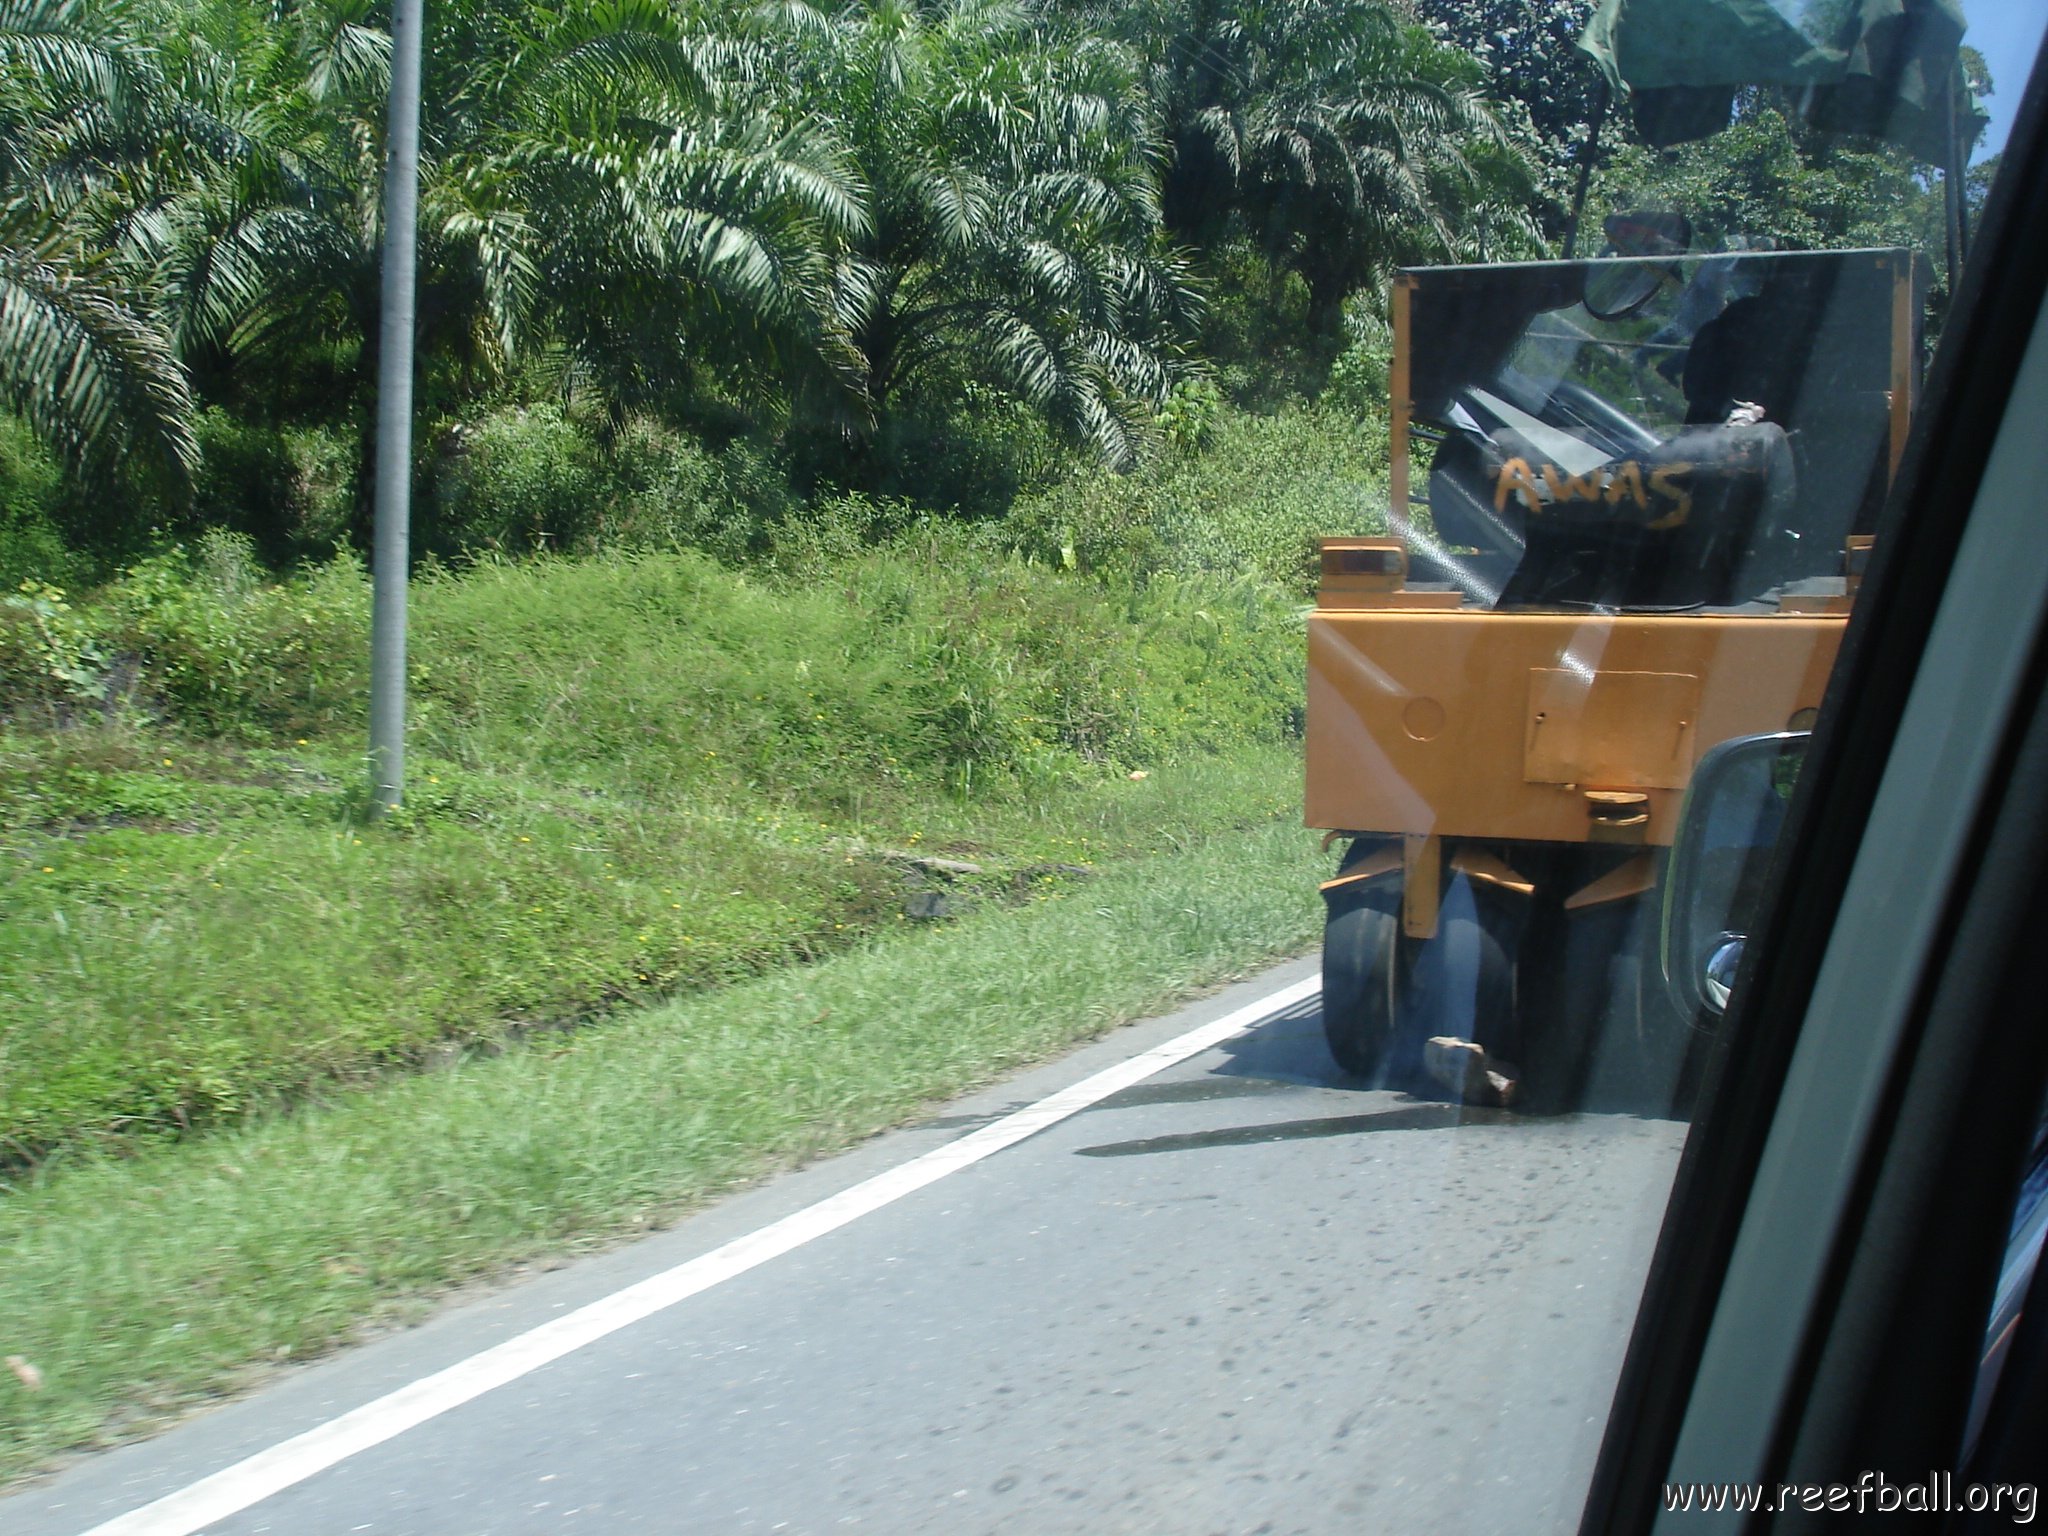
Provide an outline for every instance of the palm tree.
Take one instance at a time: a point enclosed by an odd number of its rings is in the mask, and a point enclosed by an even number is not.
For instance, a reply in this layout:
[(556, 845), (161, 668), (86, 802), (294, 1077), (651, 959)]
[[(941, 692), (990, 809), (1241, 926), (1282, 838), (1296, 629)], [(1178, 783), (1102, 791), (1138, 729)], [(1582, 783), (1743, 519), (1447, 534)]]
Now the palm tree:
[(116, 8), (90, 9), (76, 0), (0, 0), (0, 400), (23, 417), (77, 474), (102, 479), (127, 458), (140, 458), (182, 482), (195, 464), (190, 395), (167, 336), (136, 297), (144, 276), (95, 243), (93, 206), (118, 176), (164, 105), (160, 79)]
[(617, 0), (599, 13), (565, 23), (551, 35), (548, 62), (507, 82), (519, 104), (477, 154), (454, 159), (430, 204), (450, 207), (449, 227), (503, 233), (502, 257), (480, 246), (485, 270), (518, 271), (531, 290), (531, 316), (551, 335), (570, 379), (596, 387), (615, 411), (660, 404), (704, 375), (756, 399), (780, 396), (799, 379), (830, 380), (842, 396), (857, 387), (857, 368), (834, 280), (836, 253), (867, 230), (865, 188), (836, 134), (775, 81), (760, 46), (705, 15), (677, 15), (648, 0)]
[(1148, 80), (1173, 152), (1163, 203), (1168, 224), (1182, 238), (1207, 245), (1242, 230), (1278, 265), (1298, 273), (1308, 287), (1311, 327), (1333, 333), (1345, 297), (1405, 261), (1537, 253), (1541, 238), (1528, 211), (1528, 170), (1482, 93), (1477, 67), (1379, 0), (1157, 0), (1116, 14), (1148, 50)]
[[(829, 242), (860, 219), (858, 190), (829, 139), (786, 111), (778, 117), (755, 82), (751, 45), (653, 0), (609, 0), (560, 12), (531, 12), (520, 30), (482, 4), (435, 7), (430, 21), (421, 162), (418, 342), (426, 403), (474, 393), (524, 353), (552, 366), (565, 388), (595, 389), (615, 411), (658, 403), (705, 370), (754, 384), (784, 363), (808, 375), (851, 371), (842, 329), (834, 324)], [(178, 54), (194, 122), (126, 232), (160, 269), (179, 345), (210, 394), (354, 422), (365, 454), (378, 325), (379, 182), (389, 40), (371, 24), (369, 0), (291, 0), (257, 27), (233, 0), (213, 6)]]
[(1175, 374), (1194, 303), (1180, 260), (1162, 243), (1157, 195), (1158, 141), (1128, 53), (1111, 41), (1064, 36), (1041, 11), (1014, 0), (853, 0), (835, 13), (814, 12), (793, 0), (756, 15), (757, 25), (778, 35), (799, 86), (826, 102), (868, 193), (868, 220), (847, 240), (836, 270), (840, 302), (861, 362), (864, 400), (880, 418), (902, 394), (946, 368), (960, 368), (1026, 401), (1117, 465), (1130, 464)]

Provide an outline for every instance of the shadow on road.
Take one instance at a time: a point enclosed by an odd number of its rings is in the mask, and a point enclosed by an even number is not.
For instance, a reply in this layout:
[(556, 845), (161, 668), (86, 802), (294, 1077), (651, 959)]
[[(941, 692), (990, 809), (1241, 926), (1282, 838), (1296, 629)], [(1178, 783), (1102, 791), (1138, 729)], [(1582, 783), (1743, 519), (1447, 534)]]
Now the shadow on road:
[[(1394, 1088), (1418, 1095), (1417, 1107), (1454, 1111), (1451, 1123), (1480, 1122), (1483, 1112), (1469, 1106), (1459, 1119), (1455, 1105), (1435, 1103), (1436, 1091), (1431, 1084), (1397, 1084), (1349, 1075), (1334, 1063), (1325, 1040), (1319, 999), (1311, 999), (1222, 1044), (1205, 1080), (1312, 1088), (1348, 1094), (1369, 1094)], [(1646, 1052), (1624, 1019), (1606, 1023), (1590, 1046), (1591, 1059), (1582, 1088), (1566, 1103), (1540, 1114), (1517, 1110), (1505, 1118), (1531, 1121), (1576, 1113), (1681, 1121), (1690, 1117), (1687, 1093), (1676, 1080), (1685, 1062), (1684, 1046)], [(1197, 1084), (1182, 1084), (1186, 1098), (1217, 1097), (1253, 1089), (1199, 1091)], [(1312, 1134), (1345, 1135), (1338, 1129)], [(1120, 1095), (1101, 1106), (1107, 1108), (1120, 1101)]]
[(1322, 1117), (1143, 1138), (1076, 1149), (1079, 1156), (1118, 1157), (1362, 1134), (1384, 1131), (1454, 1129), (1466, 1126), (1526, 1123), (1526, 1118), (1505, 1110), (1441, 1103), (1419, 1103), (1373, 1114)]
[(1320, 998), (1310, 998), (1250, 1030), (1225, 1041), (1218, 1049), (1225, 1059), (1211, 1070), (1215, 1076), (1350, 1091), (1364, 1091), (1373, 1085), (1344, 1073), (1331, 1058), (1324, 1035)]

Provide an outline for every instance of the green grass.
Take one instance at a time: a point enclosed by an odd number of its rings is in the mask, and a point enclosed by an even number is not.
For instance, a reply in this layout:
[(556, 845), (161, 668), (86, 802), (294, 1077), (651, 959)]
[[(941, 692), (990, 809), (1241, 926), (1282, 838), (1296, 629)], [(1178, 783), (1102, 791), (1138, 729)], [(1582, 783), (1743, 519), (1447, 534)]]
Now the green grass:
[[(412, 584), (411, 754), (405, 806), (382, 823), (367, 819), (363, 757), (369, 582), (346, 556), (275, 578), (244, 539), (218, 532), (143, 560), (92, 592), (61, 593), (54, 568), (0, 597), (0, 1173), (0, 1345), (38, 1368), (39, 1392), (0, 1372), (0, 1478), (151, 1424), (279, 1359), (311, 1354), (528, 1256), (617, 1239), (743, 1182), (901, 1121), (922, 1106), (1307, 943), (1321, 862), (1299, 828), (1302, 575), (1318, 524), (1347, 527), (1376, 486), (1372, 429), (1300, 408), (1252, 422), (1190, 394), (1183, 436), (1216, 444), (1141, 480), (1091, 479), (969, 527), (862, 497), (741, 517), (716, 559), (643, 533), (634, 552), (424, 569)], [(941, 882), (960, 917), (928, 926), (906, 919), (905, 896)], [(506, 462), (537, 497), (557, 480), (548, 463)], [(918, 855), (973, 862), (982, 872), (941, 878)]]
[(510, 784), (490, 820), (429, 819), (398, 836), (336, 820), (294, 820), (263, 804), (241, 810), (224, 785), (198, 778), (186, 803), (173, 805), (177, 781), (138, 773), (102, 775), (129, 787), (124, 804), (159, 796), (181, 830), (120, 825), (24, 845), (29, 867), (1, 886), (0, 1121), (23, 1148), (166, 1133), (252, 1111), (270, 1099), (407, 1062), (443, 1044), (487, 1041), (518, 1030), (597, 1019), (619, 1007), (829, 954), (900, 918), (910, 872), (854, 847), (892, 846), (971, 858), (989, 871), (961, 894), (993, 902), (1068, 876), (1033, 874), (1037, 866), (1110, 863), (1213, 827), (1246, 824), (1292, 806), (1298, 759), (1275, 747), (1169, 765), (1147, 780), (1103, 779), (1036, 802), (936, 799), (890, 823), (815, 818), (788, 806), (753, 812), (600, 797), (574, 801)]
[[(231, 540), (149, 564), (87, 599), (13, 607), (16, 721), (0, 735), (0, 1163), (84, 1144), (188, 1133), (334, 1081), (379, 1074), (462, 1045), (563, 1024), (836, 952), (900, 918), (909, 872), (876, 850), (928, 851), (986, 865), (968, 894), (989, 901), (1037, 885), (1048, 866), (1101, 864), (1269, 817), (1298, 803), (1291, 722), (1301, 691), (1297, 614), (1270, 587), (1206, 576), (1119, 587), (1022, 563), (958, 535), (930, 532), (783, 582), (747, 577), (686, 553), (486, 565), (416, 583), (413, 753), (403, 814), (366, 825), (359, 745), (367, 584), (345, 561), (281, 584), (264, 582)], [(107, 703), (75, 679), (140, 667), (140, 685)]]
[[(0, 1202), (0, 1354), (19, 1355), (43, 1374), (40, 1392), (0, 1376), (0, 1477), (23, 1474), (61, 1452), (144, 1430), (197, 1400), (247, 1380), (252, 1365), (320, 1352), (371, 1321), (409, 1315), (432, 1293), (545, 1251), (595, 1244), (664, 1222), (711, 1195), (901, 1121), (919, 1108), (1307, 944), (1317, 925), (1315, 841), (1297, 826), (1273, 820), (1133, 861), (1023, 907), (990, 906), (950, 926), (892, 930), (822, 962), (707, 991), (588, 1030), (359, 1091), (330, 1090), (290, 1115), (258, 1116), (184, 1143), (129, 1145), (121, 1158), (79, 1150), (46, 1162)], [(1089, 827), (1108, 837), (1135, 838), (1147, 817), (1104, 799)]]

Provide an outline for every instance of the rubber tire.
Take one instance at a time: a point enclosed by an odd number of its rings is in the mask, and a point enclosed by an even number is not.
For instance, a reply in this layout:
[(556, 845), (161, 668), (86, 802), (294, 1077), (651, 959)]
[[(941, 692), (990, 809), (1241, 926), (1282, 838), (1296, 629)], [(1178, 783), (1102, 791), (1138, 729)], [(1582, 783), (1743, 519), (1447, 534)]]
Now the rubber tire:
[(1616, 965), (1626, 950), (1633, 925), (1632, 902), (1571, 913), (1553, 907), (1543, 940), (1525, 956), (1523, 982), (1525, 1029), (1531, 1060), (1526, 1063), (1522, 1107), (1534, 1115), (1565, 1114), (1582, 1108), (1597, 1065), (1628, 1075), (1637, 1034), (1635, 997), (1627, 993), (1636, 980), (1633, 968)]
[(1447, 887), (1439, 910), (1438, 933), (1416, 945), (1403, 1008), (1401, 1057), (1412, 1061), (1411, 1080), (1433, 1097), (1442, 1097), (1442, 1085), (1426, 1080), (1421, 1064), (1425, 1038), (1439, 1034), (1478, 1041), (1496, 1059), (1521, 1068), (1524, 1046), (1520, 1025), (1515, 958), (1523, 943), (1523, 918), (1514, 901), (1457, 875)]
[(1479, 1027), (1477, 1038), (1492, 1052), (1517, 1065), (1529, 1049), (1523, 1024), (1524, 1002), (1520, 994), (1517, 963), (1528, 946), (1525, 898), (1499, 893), (1480, 887), (1474, 891), (1474, 909), (1472, 919), (1452, 919), (1451, 928), (1464, 921), (1472, 922), (1478, 931), (1471, 942), (1478, 968), (1475, 1013)]
[(1326, 1041), (1338, 1067), (1352, 1076), (1381, 1079), (1395, 1056), (1401, 978), (1401, 881), (1392, 876), (1332, 897), (1326, 920), (1322, 962), (1323, 983), (1322, 1012)]

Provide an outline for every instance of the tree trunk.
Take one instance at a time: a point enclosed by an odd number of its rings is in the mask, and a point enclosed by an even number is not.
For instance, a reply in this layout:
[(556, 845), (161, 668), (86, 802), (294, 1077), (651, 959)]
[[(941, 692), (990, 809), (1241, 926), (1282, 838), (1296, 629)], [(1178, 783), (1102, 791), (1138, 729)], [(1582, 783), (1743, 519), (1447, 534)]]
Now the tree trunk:
[(1309, 289), (1307, 323), (1312, 334), (1323, 337), (1334, 337), (1340, 333), (1342, 324), (1342, 306), (1349, 293), (1349, 285), (1333, 265), (1303, 263), (1299, 269)]

